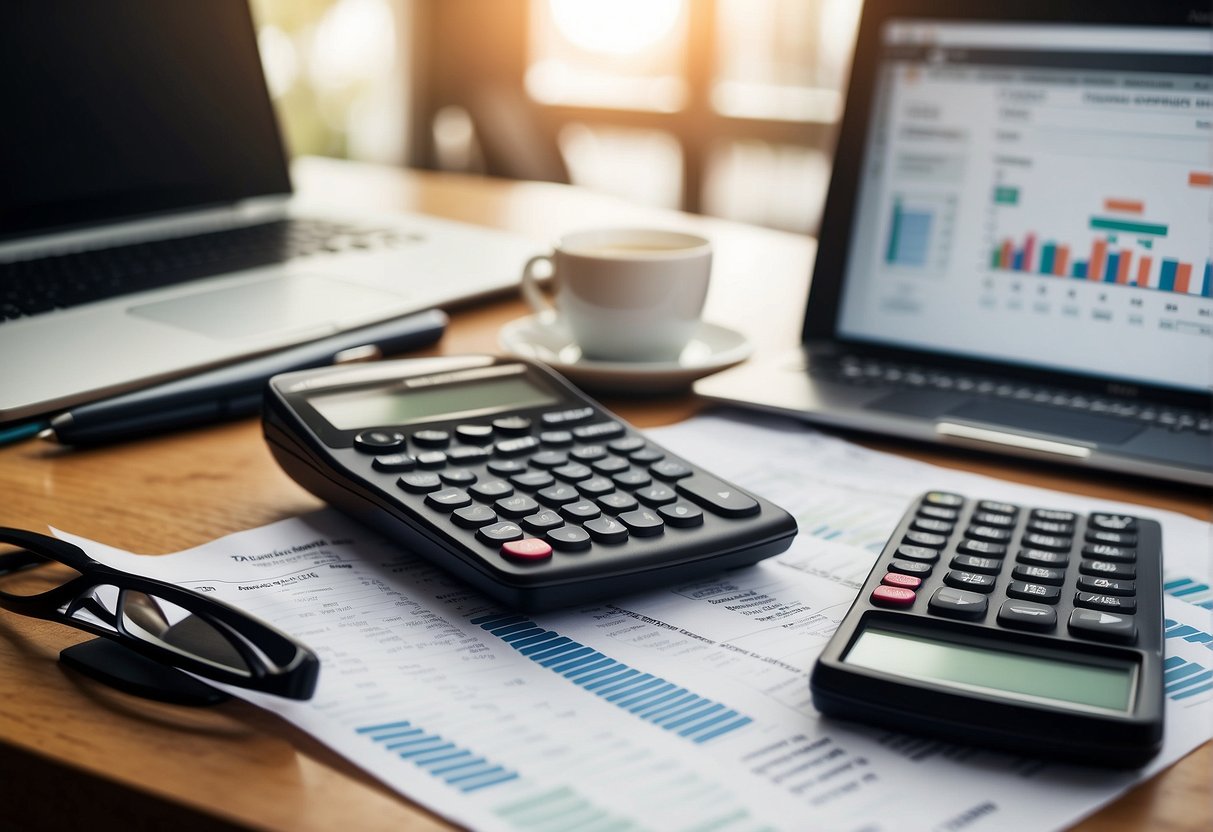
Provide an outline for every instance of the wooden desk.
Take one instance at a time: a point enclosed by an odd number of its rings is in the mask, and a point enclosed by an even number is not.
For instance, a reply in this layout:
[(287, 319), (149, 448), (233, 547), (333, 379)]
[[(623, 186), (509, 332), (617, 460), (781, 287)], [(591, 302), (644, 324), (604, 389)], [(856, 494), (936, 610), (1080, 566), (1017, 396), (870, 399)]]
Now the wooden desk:
[[(58, 650), (82, 638), (75, 631), (0, 612), (0, 793), (0, 829), (124, 828), (131, 829), (248, 827), (279, 830), (449, 828), (277, 718), (238, 702), (203, 711), (148, 704), (76, 677), (56, 665)], [(92, 451), (74, 452), (33, 441), (0, 450), (0, 524), (36, 529), (51, 525), (138, 552), (170, 552), (313, 509), (320, 504), (280, 472), (263, 444), (257, 420), (249, 420)], [(606, 197), (556, 185), (505, 182), (398, 171), (307, 159), (295, 167), (301, 192), (333, 205), (415, 210), (516, 230), (542, 242), (568, 230), (603, 224), (658, 224), (700, 230), (716, 242), (717, 263), (707, 316), (746, 330), (762, 350), (796, 343), (813, 246), (809, 239), (724, 222), (642, 209)], [(1206, 830), (1212, 827), (1213, 743), (1206, 746), (1078, 826), (1083, 830)], [(868, 444), (941, 464), (1034, 484), (1172, 509), (1208, 519), (1208, 492), (866, 439)], [(518, 300), (512, 298), (455, 311), (453, 326), (433, 355), (495, 350), (498, 327), (527, 311)], [(700, 407), (689, 395), (648, 401), (607, 400), (607, 404), (642, 427), (685, 419)]]

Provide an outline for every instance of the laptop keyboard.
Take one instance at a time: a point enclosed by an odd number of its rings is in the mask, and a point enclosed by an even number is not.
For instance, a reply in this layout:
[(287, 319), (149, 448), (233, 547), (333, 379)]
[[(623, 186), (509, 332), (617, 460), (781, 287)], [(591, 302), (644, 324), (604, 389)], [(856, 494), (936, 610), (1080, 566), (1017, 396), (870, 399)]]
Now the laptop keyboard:
[(9, 320), (234, 271), (265, 266), (319, 254), (397, 246), (408, 239), (408, 233), (378, 228), (366, 228), (315, 220), (282, 220), (193, 235), (0, 263), (0, 321)]
[(1146, 424), (1178, 432), (1193, 432), (1208, 435), (1211, 429), (1210, 412), (1174, 407), (1162, 407), (1129, 399), (1076, 393), (1071, 390), (930, 368), (856, 356), (846, 356), (838, 360), (835, 371), (830, 373), (834, 379), (856, 384), (868, 384), (907, 389), (925, 389), (967, 393), (978, 397), (1011, 400), (1074, 411), (1083, 411)]

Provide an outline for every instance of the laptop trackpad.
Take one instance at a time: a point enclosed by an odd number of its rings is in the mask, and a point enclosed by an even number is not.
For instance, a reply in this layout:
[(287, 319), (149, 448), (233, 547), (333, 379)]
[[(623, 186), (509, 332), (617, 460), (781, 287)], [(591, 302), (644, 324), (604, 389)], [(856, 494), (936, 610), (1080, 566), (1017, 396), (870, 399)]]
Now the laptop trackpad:
[(361, 317), (387, 306), (398, 306), (402, 300), (398, 295), (325, 277), (295, 274), (226, 287), (132, 307), (127, 312), (150, 320), (183, 328), (217, 340), (237, 340), (305, 330), (336, 329), (340, 322)]
[(1124, 442), (1141, 431), (1143, 427), (1115, 418), (1086, 413), (1056, 409), (1017, 402), (987, 401), (972, 401), (948, 411), (945, 415), (951, 418), (981, 425), (1015, 429), (1032, 433), (1067, 437), (1098, 445), (1116, 445)]

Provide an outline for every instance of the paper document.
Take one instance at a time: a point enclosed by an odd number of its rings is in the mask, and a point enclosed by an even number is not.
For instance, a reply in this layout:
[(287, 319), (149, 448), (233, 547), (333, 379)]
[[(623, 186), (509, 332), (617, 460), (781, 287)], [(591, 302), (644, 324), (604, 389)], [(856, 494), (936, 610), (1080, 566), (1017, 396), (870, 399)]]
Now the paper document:
[[(306, 704), (232, 691), (289, 719), (395, 789), (457, 823), (483, 830), (927, 830), (1050, 829), (1071, 823), (1209, 739), (1213, 668), (1208, 610), (1168, 595), (1168, 718), (1165, 749), (1150, 767), (1137, 773), (1064, 766), (821, 719), (811, 706), (807, 682), (812, 663), (842, 617), (875, 556), (873, 542), (891, 530), (907, 502), (887, 473), (866, 485), (874, 496), (865, 510), (863, 478), (880, 467), (867, 452), (803, 429), (783, 430), (698, 419), (653, 437), (801, 514), (802, 533), (786, 555), (719, 576), (571, 611), (529, 616), (512, 614), (400, 547), (334, 512), (324, 511), (234, 535), (177, 555), (147, 558), (67, 536), (104, 562), (207, 592), (280, 627), (311, 646), (323, 662), (316, 696)], [(996, 497), (992, 484), (941, 478), (929, 484)], [(819, 468), (818, 454), (852, 455), (849, 471)], [(852, 499), (828, 510), (819, 506), (838, 488), (850, 488)], [(720, 447), (743, 449), (736, 459), (722, 457)], [(1045, 505), (1063, 505), (1050, 493), (1034, 500)], [(1198, 557), (1182, 567), (1196, 581)], [(811, 529), (806, 514), (827, 511)], [(730, 433), (724, 446), (712, 438), (721, 429)]]

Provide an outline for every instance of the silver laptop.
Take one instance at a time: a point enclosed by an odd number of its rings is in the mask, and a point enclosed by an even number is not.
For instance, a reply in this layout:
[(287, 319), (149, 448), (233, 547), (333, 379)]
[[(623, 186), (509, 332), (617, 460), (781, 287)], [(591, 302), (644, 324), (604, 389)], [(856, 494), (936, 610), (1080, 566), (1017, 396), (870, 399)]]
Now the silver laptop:
[(960, 3), (943, 0), (868, 0), (865, 6), (800, 347), (701, 381), (694, 389), (709, 398), (788, 413), (824, 424), (1053, 460), (1209, 486), (1213, 484), (1213, 442), (1209, 436), (1213, 369), (1213, 212), (1213, 34), (1207, 2)]
[(82, 4), (58, 2), (6, 4), (0, 12), (0, 108), (5, 122), (0, 137), (0, 423), (38, 416), (73, 404), (400, 315), (515, 286), (525, 260), (538, 246), (514, 235), (415, 215), (348, 216), (301, 205), (292, 198), (284, 152), (264, 80), (247, 1), (163, 2), (112, 0)]

